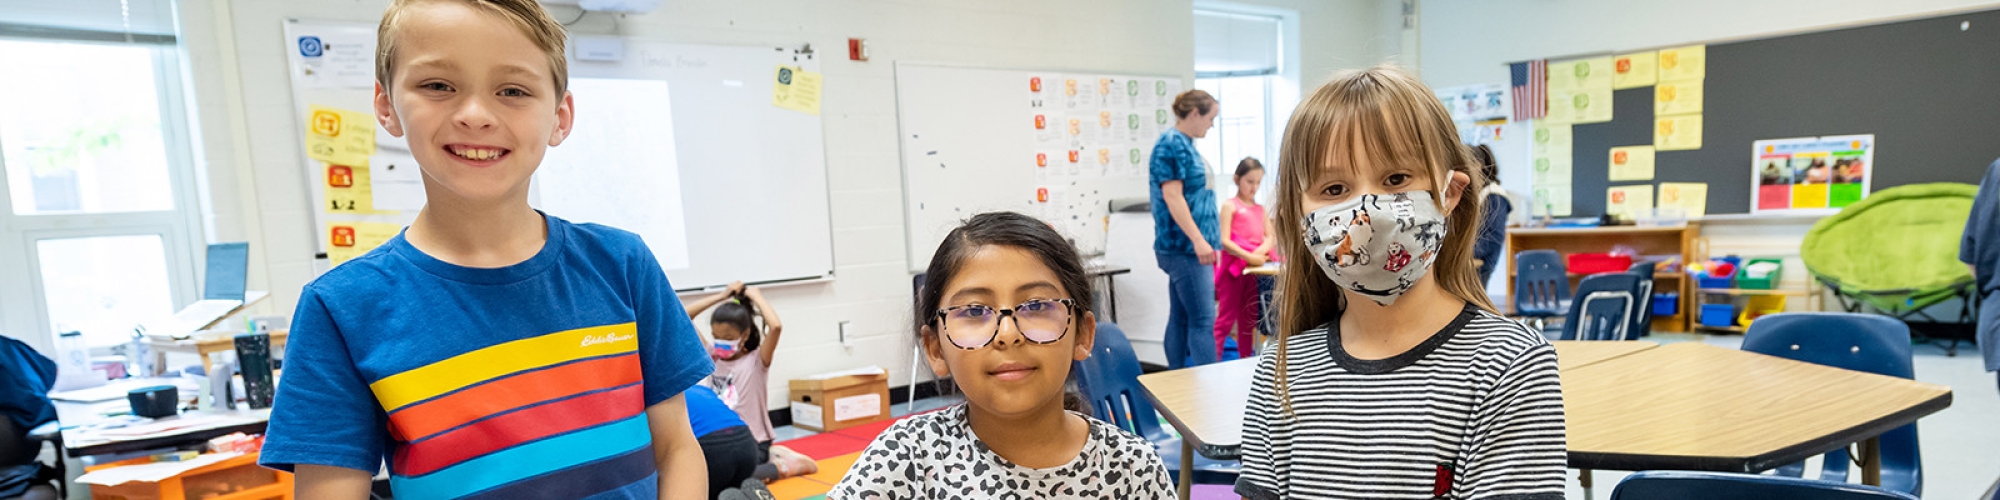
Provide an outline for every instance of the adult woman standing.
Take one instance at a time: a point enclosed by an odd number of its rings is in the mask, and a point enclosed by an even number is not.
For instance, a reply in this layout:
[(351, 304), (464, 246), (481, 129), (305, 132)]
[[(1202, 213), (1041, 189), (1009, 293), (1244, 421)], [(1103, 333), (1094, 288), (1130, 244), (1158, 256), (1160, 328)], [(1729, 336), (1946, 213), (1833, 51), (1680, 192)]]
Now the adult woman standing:
[(1219, 104), (1207, 91), (1191, 90), (1178, 95), (1171, 106), (1178, 120), (1175, 126), (1162, 133), (1156, 143), (1149, 167), (1149, 188), (1155, 233), (1154, 248), (1159, 267), (1169, 276), (1170, 312), (1164, 340), (1168, 366), (1174, 368), (1212, 363), (1217, 359), (1211, 335), (1216, 315), (1216, 298), (1212, 274), (1220, 238), (1217, 201), (1208, 186), (1207, 166), (1195, 148), (1193, 140), (1205, 136), (1219, 112)]

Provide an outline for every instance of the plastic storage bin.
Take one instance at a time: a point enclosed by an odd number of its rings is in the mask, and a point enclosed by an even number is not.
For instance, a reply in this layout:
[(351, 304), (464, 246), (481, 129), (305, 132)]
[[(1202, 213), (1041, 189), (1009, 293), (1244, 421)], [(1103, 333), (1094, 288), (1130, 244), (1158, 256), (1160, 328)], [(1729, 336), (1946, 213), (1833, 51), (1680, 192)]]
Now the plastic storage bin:
[(1705, 304), (1701, 306), (1699, 321), (1702, 326), (1717, 327), (1725, 328), (1734, 326), (1737, 320), (1734, 304)]
[(1734, 284), (1734, 276), (1715, 277), (1711, 277), (1705, 274), (1696, 274), (1695, 277), (1698, 283), (1698, 287), (1704, 289), (1721, 289), (1732, 288)]
[(1651, 304), (1653, 316), (1671, 316), (1678, 313), (1679, 299), (1680, 297), (1678, 293), (1661, 293), (1653, 295)]
[[(1782, 274), (1782, 260), (1773, 258), (1759, 258), (1751, 259), (1738, 269), (1736, 288), (1751, 290), (1769, 290), (1774, 289)], [(1762, 277), (1751, 277), (1750, 268), (1761, 263), (1769, 263), (1778, 267)]]
[(1614, 255), (1599, 253), (1579, 253), (1568, 255), (1565, 260), (1568, 273), (1583, 275), (1611, 272), (1626, 272), (1632, 265), (1632, 257), (1627, 255)]

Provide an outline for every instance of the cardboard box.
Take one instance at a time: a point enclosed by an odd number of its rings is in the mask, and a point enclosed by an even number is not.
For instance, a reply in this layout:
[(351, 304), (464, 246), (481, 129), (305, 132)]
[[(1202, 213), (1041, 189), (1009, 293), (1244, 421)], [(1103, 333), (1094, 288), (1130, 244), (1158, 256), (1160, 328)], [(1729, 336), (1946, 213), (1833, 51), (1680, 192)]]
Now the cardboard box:
[(845, 428), (890, 419), (890, 407), (886, 370), (876, 367), (823, 374), (789, 381), (792, 425), (817, 432), (828, 432)]

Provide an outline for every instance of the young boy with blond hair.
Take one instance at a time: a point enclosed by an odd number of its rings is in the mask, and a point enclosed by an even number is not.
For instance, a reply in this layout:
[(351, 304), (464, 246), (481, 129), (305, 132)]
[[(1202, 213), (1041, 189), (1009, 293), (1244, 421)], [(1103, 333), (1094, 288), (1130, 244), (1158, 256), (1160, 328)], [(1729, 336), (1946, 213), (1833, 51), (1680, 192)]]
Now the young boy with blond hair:
[(427, 203), (407, 230), (366, 255), (342, 264), (304, 287), (292, 326), (284, 379), (279, 387), (261, 460), (265, 466), (295, 471), (298, 498), (367, 499), (372, 477), (386, 460), (394, 496), (401, 498), (706, 498), (706, 472), (681, 394), (714, 369), (661, 267), (638, 236), (612, 227), (568, 222), (528, 206), (529, 179), (549, 149), (569, 134), (575, 109), (568, 93), (563, 28), (533, 0), (396, 0), (383, 16), (377, 39), (375, 113), (385, 131), (406, 139), (424, 174)]

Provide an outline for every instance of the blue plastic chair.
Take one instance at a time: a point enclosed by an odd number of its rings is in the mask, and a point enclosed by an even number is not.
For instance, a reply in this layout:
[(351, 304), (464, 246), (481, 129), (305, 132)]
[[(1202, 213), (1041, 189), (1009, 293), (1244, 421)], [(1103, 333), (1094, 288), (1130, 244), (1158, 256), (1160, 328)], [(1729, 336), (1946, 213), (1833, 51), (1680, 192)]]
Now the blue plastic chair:
[(1643, 471), (1632, 474), (1618, 484), (1612, 493), (1611, 500), (1916, 500), (1918, 496), (1863, 485), (1779, 476), (1710, 472), (1668, 471)]
[[(1816, 312), (1774, 314), (1756, 319), (1745, 333), (1741, 350), (1840, 368), (1902, 378), (1914, 378), (1908, 325), (1889, 317), (1870, 314)], [(1919, 496), (1922, 492), (1921, 461), (1916, 423), (1885, 432), (1879, 438), (1882, 469), (1882, 488)], [(1850, 460), (1846, 448), (1826, 453), (1819, 479), (1840, 482), (1847, 479)], [(1782, 476), (1802, 477), (1803, 462), (1780, 467), (1774, 471)]]
[(1535, 319), (1539, 330), (1546, 318), (1564, 316), (1570, 307), (1570, 290), (1567, 272), (1561, 254), (1553, 250), (1525, 250), (1516, 254), (1514, 296), (1515, 315)]
[[(1099, 322), (1090, 358), (1075, 363), (1074, 373), (1095, 417), (1152, 442), (1173, 479), (1178, 482), (1182, 441), (1161, 426), (1159, 417), (1137, 379), (1142, 372), (1136, 355), (1128, 339), (1118, 326), (1109, 322)], [(1241, 467), (1240, 462), (1215, 460), (1198, 455), (1194, 459), (1194, 481), (1199, 484), (1234, 484)]]
[(1633, 316), (1636, 312), (1641, 281), (1637, 275), (1626, 273), (1607, 273), (1589, 276), (1582, 280), (1577, 288), (1575, 298), (1570, 305), (1560, 340), (1584, 340), (1588, 341), (1611, 340), (1628, 340), (1632, 338)]
[(1634, 321), (1628, 335), (1628, 339), (1636, 339), (1650, 335), (1650, 329), (1654, 314), (1652, 305), (1655, 288), (1656, 261), (1648, 261), (1635, 264), (1627, 271), (1639, 278), (1640, 291), (1635, 307)]

